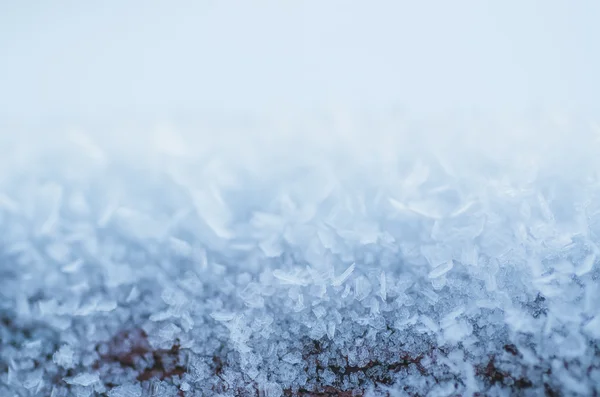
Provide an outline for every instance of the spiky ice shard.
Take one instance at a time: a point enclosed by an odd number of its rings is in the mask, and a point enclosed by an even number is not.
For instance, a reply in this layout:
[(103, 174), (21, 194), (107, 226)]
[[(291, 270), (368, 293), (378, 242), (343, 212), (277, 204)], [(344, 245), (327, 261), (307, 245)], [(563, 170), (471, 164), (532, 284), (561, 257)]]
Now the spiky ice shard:
[(0, 395), (94, 396), (129, 397), (156, 396), (429, 395), (593, 395), (600, 386), (600, 309), (599, 266), (600, 216), (599, 143), (594, 125), (551, 122), (476, 125), (414, 125), (381, 119), (378, 125), (357, 121), (330, 123), (266, 123), (176, 131), (172, 129), (106, 134), (76, 132), (11, 136), (3, 142), (0, 163)]

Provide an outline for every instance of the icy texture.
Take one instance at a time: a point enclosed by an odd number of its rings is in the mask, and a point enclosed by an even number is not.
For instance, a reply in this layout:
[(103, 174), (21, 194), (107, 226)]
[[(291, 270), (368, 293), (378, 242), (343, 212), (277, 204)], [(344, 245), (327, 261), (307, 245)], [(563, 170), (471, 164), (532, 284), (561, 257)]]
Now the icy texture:
[(8, 131), (0, 146), (0, 395), (141, 397), (154, 396), (431, 395), (591, 395), (600, 391), (600, 247), (600, 141), (597, 126), (551, 118), (536, 122), (410, 123), (378, 116), (371, 122), (338, 118), (328, 120), (207, 126), (195, 130), (115, 131), (32, 134)]
[(114, 388), (107, 393), (109, 397), (142, 397), (142, 387), (138, 384), (134, 385), (122, 385)]

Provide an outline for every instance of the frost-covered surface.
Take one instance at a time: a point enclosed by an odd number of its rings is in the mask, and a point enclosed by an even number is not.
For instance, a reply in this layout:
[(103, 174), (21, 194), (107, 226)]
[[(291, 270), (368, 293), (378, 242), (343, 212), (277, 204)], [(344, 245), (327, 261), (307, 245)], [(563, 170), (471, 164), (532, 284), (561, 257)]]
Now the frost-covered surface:
[(339, 119), (327, 120), (174, 130), (16, 134), (4, 130), (0, 150), (0, 396), (152, 396), (432, 395), (591, 395), (598, 392), (600, 381), (600, 248), (600, 170), (598, 128), (589, 123), (567, 121), (406, 123), (390, 120), (372, 122)]

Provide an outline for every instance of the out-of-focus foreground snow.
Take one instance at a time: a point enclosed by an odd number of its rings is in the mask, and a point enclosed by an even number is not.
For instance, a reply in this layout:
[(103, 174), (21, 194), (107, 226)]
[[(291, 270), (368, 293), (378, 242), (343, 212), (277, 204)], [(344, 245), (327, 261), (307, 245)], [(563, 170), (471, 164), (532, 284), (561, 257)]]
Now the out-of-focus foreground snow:
[(90, 132), (85, 129), (44, 132), (2, 131), (0, 150), (0, 396), (78, 396), (107, 395), (111, 397), (167, 396), (416, 395), (592, 395), (600, 385), (600, 264), (600, 128), (587, 120), (549, 117), (532, 120), (447, 120), (411, 122), (392, 117), (334, 117), (177, 128), (170, 126), (147, 129), (122, 128)]

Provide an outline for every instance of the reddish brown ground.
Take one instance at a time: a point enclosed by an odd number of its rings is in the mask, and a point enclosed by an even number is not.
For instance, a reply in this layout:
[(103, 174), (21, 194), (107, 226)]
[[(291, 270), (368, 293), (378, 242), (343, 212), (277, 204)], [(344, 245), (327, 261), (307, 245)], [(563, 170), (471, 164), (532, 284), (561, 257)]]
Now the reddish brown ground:
[[(137, 380), (142, 381), (153, 379), (165, 380), (177, 376), (182, 376), (186, 371), (185, 367), (177, 364), (180, 347), (177, 343), (169, 349), (152, 349), (143, 330), (134, 329), (118, 333), (108, 344), (108, 352), (100, 355), (99, 359), (94, 365), (95, 370), (105, 364), (117, 364), (123, 367), (128, 367), (138, 371)], [(342, 367), (331, 365), (326, 367), (340, 378), (355, 373), (361, 372), (373, 382), (384, 385), (391, 385), (393, 381), (392, 375), (412, 365), (424, 376), (431, 375), (422, 361), (427, 357), (430, 362), (435, 362), (438, 354), (444, 354), (434, 347), (428, 352), (415, 356), (405, 353), (399, 354), (397, 361), (391, 364), (372, 360), (363, 366), (353, 366), (347, 365)], [(533, 382), (523, 377), (518, 378), (498, 368), (495, 356), (491, 356), (486, 364), (476, 368), (476, 375), (489, 385), (499, 384), (516, 391), (522, 390), (533, 387)], [(329, 385), (318, 390), (307, 390), (301, 389), (295, 392), (290, 389), (284, 391), (284, 396), (323, 397), (335, 396), (346, 397), (358, 396), (351, 391), (343, 390)], [(316, 356), (323, 351), (319, 342), (313, 342), (311, 348), (308, 353), (304, 355), (304, 360), (316, 360)], [(220, 378), (225, 364), (219, 356), (214, 355), (212, 365), (215, 377)], [(153, 366), (146, 368), (137, 368), (136, 363), (139, 358), (152, 356)], [(513, 345), (506, 345), (503, 349), (517, 360), (520, 356), (518, 349)], [(559, 394), (549, 385), (544, 384), (546, 396), (554, 396)], [(253, 389), (258, 396), (258, 388), (253, 385)], [(383, 369), (383, 371), (368, 371), (377, 368)], [(108, 388), (117, 386), (107, 383)], [(319, 370), (326, 369), (316, 364)], [(182, 390), (179, 395), (184, 396)], [(374, 373), (378, 375), (368, 375)]]

